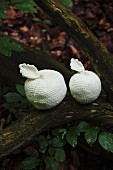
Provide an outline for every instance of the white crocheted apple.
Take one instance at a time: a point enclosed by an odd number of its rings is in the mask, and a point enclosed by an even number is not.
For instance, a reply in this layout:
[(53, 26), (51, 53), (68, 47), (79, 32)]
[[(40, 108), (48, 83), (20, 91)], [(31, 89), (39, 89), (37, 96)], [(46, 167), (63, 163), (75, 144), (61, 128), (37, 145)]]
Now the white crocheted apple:
[(53, 108), (54, 107), (60, 103), (64, 98), (66, 94), (67, 90), (67, 88), (63, 77), (62, 74), (57, 71), (46, 69), (38, 71), (36, 67), (34, 65), (30, 65), (24, 63), (19, 65), (20, 71), (20, 72), (24, 78), (25, 76), (27, 79), (24, 84), (26, 95), (27, 98), (34, 107), (40, 110)]
[(78, 102), (82, 104), (86, 104), (92, 102), (97, 99), (100, 94), (101, 90), (101, 83), (100, 79), (94, 72), (86, 70), (85, 69), (83, 65), (80, 61), (77, 60), (79, 59), (73, 59), (72, 57), (70, 65), (72, 70), (79, 72), (75, 74), (71, 77), (69, 84), (71, 94), (75, 99)]

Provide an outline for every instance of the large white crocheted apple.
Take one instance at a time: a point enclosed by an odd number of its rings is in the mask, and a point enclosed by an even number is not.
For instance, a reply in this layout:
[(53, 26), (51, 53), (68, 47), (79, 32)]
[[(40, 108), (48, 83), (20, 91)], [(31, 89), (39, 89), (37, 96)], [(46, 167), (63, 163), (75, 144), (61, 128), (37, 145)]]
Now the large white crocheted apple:
[(46, 69), (38, 71), (36, 67), (34, 65), (30, 65), (24, 63), (19, 65), (20, 71), (20, 72), (24, 78), (25, 76), (27, 79), (24, 84), (26, 95), (27, 98), (34, 107), (40, 110), (53, 108), (54, 107), (60, 103), (64, 98), (66, 94), (67, 90), (67, 88), (63, 77), (62, 74), (57, 71)]
[(79, 59), (73, 59), (72, 57), (70, 65), (72, 70), (79, 72), (75, 74), (71, 77), (69, 84), (71, 94), (75, 99), (78, 102), (82, 104), (86, 104), (92, 102), (97, 99), (100, 94), (101, 90), (101, 83), (100, 79), (94, 72), (86, 70), (85, 69), (83, 65), (80, 61), (77, 60)]

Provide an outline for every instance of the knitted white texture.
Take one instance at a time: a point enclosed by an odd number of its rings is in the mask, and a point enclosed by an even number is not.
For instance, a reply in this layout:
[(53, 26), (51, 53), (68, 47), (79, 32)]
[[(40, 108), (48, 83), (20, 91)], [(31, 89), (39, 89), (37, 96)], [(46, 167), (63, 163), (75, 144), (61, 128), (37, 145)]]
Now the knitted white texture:
[[(47, 69), (36, 72), (36, 69), (34, 69), (35, 66), (33, 66), (33, 69), (33, 70), (32, 70), (27, 67), (27, 71), (23, 70), (29, 74), (25, 76), (29, 78), (25, 81), (25, 86), (24, 84), (27, 99), (30, 101), (33, 106), (40, 110), (53, 108), (54, 107), (60, 103), (64, 98), (66, 94), (67, 90), (67, 88), (63, 77), (62, 74), (56, 71)], [(25, 64), (21, 65), (19, 65), (20, 68), (20, 72), (22, 72), (22, 66), (26, 67), (25, 66)], [(36, 76), (38, 78), (31, 78), (33, 77), (34, 77)], [(34, 74), (33, 76), (33, 72), (34, 71), (35, 71)], [(28, 75), (32, 75), (31, 77)], [(24, 74), (23, 72), (22, 76)], [(31, 73), (32, 71), (32, 74)]]
[[(71, 77), (69, 84), (70, 90), (70, 91), (72, 95), (75, 99), (78, 102), (82, 104), (86, 104), (92, 102), (97, 99), (100, 94), (101, 90), (101, 82), (99, 78), (94, 72), (90, 71), (88, 71), (82, 68), (84, 67), (81, 62), (76, 59), (75, 61), (75, 59), (71, 59), (71, 63), (70, 65), (72, 69), (77, 71), (79, 72), (75, 74)], [(81, 71), (78, 71), (79, 69)], [(78, 63), (78, 67), (77, 65)], [(76, 67), (74, 67), (75, 65)], [(77, 67), (77, 69), (75, 68)]]

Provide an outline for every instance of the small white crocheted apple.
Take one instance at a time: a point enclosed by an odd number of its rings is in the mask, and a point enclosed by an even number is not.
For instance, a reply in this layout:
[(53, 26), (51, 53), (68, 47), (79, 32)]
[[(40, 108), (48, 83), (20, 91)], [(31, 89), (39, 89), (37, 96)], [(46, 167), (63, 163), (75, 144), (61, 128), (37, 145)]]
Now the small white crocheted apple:
[(80, 61), (77, 60), (79, 59), (73, 59), (72, 57), (70, 65), (72, 70), (79, 72), (75, 74), (71, 77), (69, 84), (71, 94), (75, 99), (78, 102), (82, 104), (86, 104), (92, 102), (97, 99), (100, 94), (101, 90), (101, 83), (100, 79), (94, 72), (85, 70), (84, 66), (83, 65)]
[(36, 67), (34, 65), (30, 65), (24, 63), (19, 65), (20, 71), (20, 72), (22, 75), (22, 76), (27, 78), (24, 85), (27, 99), (28, 99), (33, 106), (40, 110), (53, 108), (54, 107), (60, 103), (64, 98), (66, 94), (67, 90), (67, 88), (63, 77), (62, 74), (57, 71), (46, 69), (38, 71)]

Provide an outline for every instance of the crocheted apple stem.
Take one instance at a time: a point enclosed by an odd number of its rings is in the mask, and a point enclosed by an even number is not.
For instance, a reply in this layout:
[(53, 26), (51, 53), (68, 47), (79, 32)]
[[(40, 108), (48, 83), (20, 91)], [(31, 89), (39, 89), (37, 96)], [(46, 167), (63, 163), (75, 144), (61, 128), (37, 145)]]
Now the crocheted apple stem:
[(78, 72), (84, 72), (85, 70), (85, 69), (82, 63), (77, 59), (72, 58), (70, 64), (71, 69)]
[(19, 66), (20, 70), (20, 72), (24, 78), (25, 77), (31, 79), (35, 79), (39, 77), (38, 69), (33, 65), (31, 65), (23, 63), (24, 64), (20, 64)]

